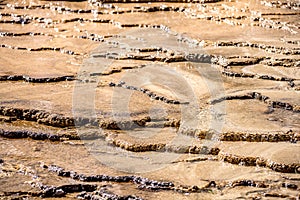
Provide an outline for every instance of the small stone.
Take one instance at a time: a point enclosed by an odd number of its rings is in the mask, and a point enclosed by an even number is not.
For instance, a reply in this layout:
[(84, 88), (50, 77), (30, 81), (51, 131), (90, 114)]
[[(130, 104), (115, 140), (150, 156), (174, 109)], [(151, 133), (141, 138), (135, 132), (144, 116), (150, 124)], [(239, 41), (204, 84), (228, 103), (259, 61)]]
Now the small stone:
[(176, 100), (172, 103), (175, 104), (180, 104), (180, 102)]
[(60, 196), (64, 196), (66, 193), (63, 191), (65, 190), (59, 189), (55, 191), (55, 196), (59, 197)]
[(282, 187), (284, 187), (295, 190), (299, 187), (295, 184), (289, 183), (282, 183)]
[(269, 118), (266, 120), (273, 121), (279, 121), (275, 118)]
[(156, 96), (159, 98), (157, 99), (163, 101), (164, 97), (162, 96)]
[(116, 84), (112, 82), (111, 83), (110, 81), (109, 86), (112, 87), (116, 86)]
[(34, 148), (33, 146), (33, 151), (37, 152), (42, 150), (39, 148), (39, 147), (35, 146)]
[(146, 94), (150, 97), (153, 93), (147, 90), (148, 91), (143, 92)]
[(295, 85), (296, 84), (292, 81), (291, 81), (287, 84), (291, 87), (294, 87)]
[(153, 99), (157, 98), (156, 97), (156, 94), (152, 94), (150, 97)]
[(133, 90), (138, 90), (138, 88), (133, 86), (130, 86), (130, 89)]

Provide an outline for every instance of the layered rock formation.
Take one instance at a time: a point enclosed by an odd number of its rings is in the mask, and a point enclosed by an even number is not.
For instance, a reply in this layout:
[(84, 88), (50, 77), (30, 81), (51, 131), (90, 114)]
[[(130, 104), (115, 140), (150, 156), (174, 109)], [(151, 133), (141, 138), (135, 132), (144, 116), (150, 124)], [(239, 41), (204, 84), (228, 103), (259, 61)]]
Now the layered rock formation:
[(113, 1), (40, 1), (36, 0), (12, 1), (2, 0), (0, 4), (0, 103), (0, 199), (42, 199), (46, 198), (79, 199), (269, 199), (277, 198), (299, 199), (300, 173), (299, 143), (300, 135), (300, 55), (300, 3), (293, 0), (278, 1), (244, 0), (238, 2), (217, 0), (191, 1)]

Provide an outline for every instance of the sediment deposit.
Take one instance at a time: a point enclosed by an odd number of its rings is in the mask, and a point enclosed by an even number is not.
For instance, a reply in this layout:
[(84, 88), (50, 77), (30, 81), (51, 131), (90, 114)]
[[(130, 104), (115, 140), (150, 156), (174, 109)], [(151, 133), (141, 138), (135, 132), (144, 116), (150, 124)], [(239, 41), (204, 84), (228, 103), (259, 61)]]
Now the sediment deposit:
[(20, 0), (13, 1), (1, 0), (0, 8), (0, 199), (42, 199), (46, 198), (77, 199), (276, 199), (299, 199), (300, 183), (300, 70), (300, 3), (296, 0), (273, 1), (255, 0), (228, 1), (218, 0), (185, 1), (181, 0), (145, 1), (118, 0), (58, 1)]

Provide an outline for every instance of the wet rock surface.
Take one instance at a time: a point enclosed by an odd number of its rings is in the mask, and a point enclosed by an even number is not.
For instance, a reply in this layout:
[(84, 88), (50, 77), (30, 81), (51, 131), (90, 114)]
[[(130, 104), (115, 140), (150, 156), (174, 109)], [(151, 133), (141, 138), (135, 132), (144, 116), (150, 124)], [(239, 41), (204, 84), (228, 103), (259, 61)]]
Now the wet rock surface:
[(300, 60), (299, 36), (300, 3), (293, 0), (278, 1), (244, 0), (238, 2), (213, 0), (196, 1), (174, 0), (158, 1), (132, 0), (78, 1), (41, 1), (37, 0), (13, 1), (0, 1), (0, 198), (7, 199), (137, 199), (271, 199), (276, 198), (299, 199), (300, 159), (299, 154), (300, 120)]

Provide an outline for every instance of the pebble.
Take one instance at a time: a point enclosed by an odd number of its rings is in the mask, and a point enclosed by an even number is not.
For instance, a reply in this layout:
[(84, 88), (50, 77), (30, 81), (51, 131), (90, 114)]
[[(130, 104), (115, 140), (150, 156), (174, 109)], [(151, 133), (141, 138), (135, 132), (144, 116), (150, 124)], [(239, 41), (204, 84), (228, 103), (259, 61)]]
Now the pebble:
[(299, 187), (295, 184), (291, 183), (282, 183), (282, 187), (289, 188), (290, 189), (297, 190), (298, 188)]
[(156, 94), (152, 94), (151, 93), (150, 98), (155, 99), (156, 98)]
[(111, 83), (110, 81), (109, 86), (112, 87), (116, 86), (116, 84), (112, 82)]
[(57, 197), (62, 196), (64, 196), (66, 194), (62, 189), (57, 189), (59, 190), (56, 190), (54, 195)]
[(134, 90), (138, 90), (138, 88), (133, 86), (132, 87), (131, 85), (129, 89)]
[(291, 81), (287, 84), (291, 87), (294, 87), (295, 85), (296, 84), (292, 81)]
[(42, 150), (40, 148), (35, 146), (34, 148), (33, 146), (33, 151), (37, 152)]

